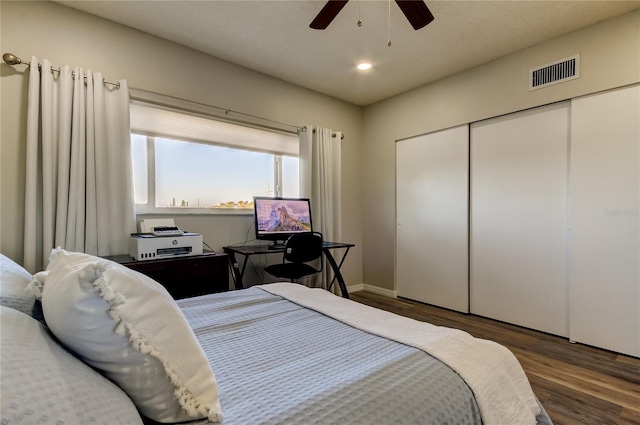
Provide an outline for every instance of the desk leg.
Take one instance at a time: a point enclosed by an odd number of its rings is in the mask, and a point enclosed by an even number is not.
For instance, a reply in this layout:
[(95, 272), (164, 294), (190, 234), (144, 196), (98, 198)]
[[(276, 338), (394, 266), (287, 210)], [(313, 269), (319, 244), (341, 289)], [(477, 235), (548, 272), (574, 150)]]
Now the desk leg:
[[(350, 247), (346, 247), (346, 249), (343, 254), (341, 258), (341, 260), (339, 264), (337, 264), (337, 268), (340, 269), (341, 269), (342, 266), (350, 249)], [(334, 275), (327, 289), (330, 291), (333, 286), (334, 282), (336, 281), (337, 277), (338, 276)]]
[(338, 281), (339, 286), (343, 297), (348, 299), (350, 298), (342, 275), (340, 271), (340, 268), (336, 262), (329, 249), (323, 249), (325, 255), (331, 266), (334, 273), (335, 277)]
[(240, 289), (244, 289), (243, 281), (243, 277), (246, 266), (247, 260), (245, 256), (243, 264), (242, 269), (239, 268), (239, 265), (234, 252), (229, 250), (225, 250), (228, 256), (232, 266), (232, 270), (234, 275), (235, 287), (236, 290)]

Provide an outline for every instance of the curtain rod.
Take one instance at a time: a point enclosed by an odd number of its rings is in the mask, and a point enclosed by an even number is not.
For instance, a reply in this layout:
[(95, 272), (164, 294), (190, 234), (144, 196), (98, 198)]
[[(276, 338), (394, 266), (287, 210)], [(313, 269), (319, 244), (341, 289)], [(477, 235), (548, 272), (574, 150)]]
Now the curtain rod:
[[(3, 61), (9, 65), (16, 65), (25, 64), (31, 66), (31, 62), (25, 61), (11, 53), (3, 53)], [(120, 89), (120, 82), (112, 82), (107, 80), (103, 80), (104, 84), (113, 85), (116, 89)], [(52, 72), (60, 72), (59, 68), (52, 68)], [(38, 69), (41, 70), (42, 66), (38, 63)], [(72, 72), (72, 76), (76, 77), (75, 76), (75, 72)], [(86, 80), (87, 76), (84, 76), (85, 81)]]
[[(130, 86), (130, 89), (136, 91), (174, 100), (208, 108), (211, 108), (219, 110), (225, 113), (225, 115), (232, 114), (240, 115), (242, 116), (264, 121), (282, 126), (293, 128), (299, 131), (303, 131), (305, 127), (276, 121), (258, 116), (230, 109), (182, 98), (175, 96), (157, 92), (137, 87)], [(139, 100), (145, 101), (145, 99), (141, 99)], [(164, 105), (168, 107), (172, 105)]]
[[(225, 113), (225, 115), (232, 114), (240, 115), (242, 116), (264, 121), (270, 123), (292, 128), (298, 131), (306, 131), (308, 127), (302, 126), (294, 125), (277, 121), (254, 115), (238, 111), (209, 104), (186, 99), (180, 97), (157, 92), (150, 90), (132, 86), (129, 86), (130, 90), (136, 91), (154, 96), (158, 96), (162, 98), (168, 98), (174, 100), (208, 108), (211, 108), (219, 110)], [(151, 100), (138, 96), (132, 95), (133, 98), (144, 102), (148, 102)], [(171, 105), (160, 102), (159, 103), (164, 106), (175, 107), (175, 105)], [(335, 138), (337, 134), (332, 132), (331, 136)], [(341, 140), (344, 139), (344, 134), (341, 134)], [(152, 100), (151, 103), (157, 103)], [(312, 130), (315, 134), (315, 129)]]
[[(306, 130), (306, 126), (302, 126), (293, 125), (272, 120), (254, 115), (216, 106), (193, 101), (144, 89), (136, 87), (129, 87), (132, 89), (151, 94), (171, 98), (177, 100), (188, 102), (202, 106), (209, 107), (223, 111), (226, 114), (232, 113), (255, 119), (261, 120), (288, 127), (294, 128), (298, 131), (302, 131)], [(9, 65), (14, 65), (25, 64), (31, 66), (30, 62), (22, 60), (22, 59), (11, 53), (3, 53), (3, 61)], [(120, 87), (120, 83), (103, 80), (105, 84), (114, 85), (118, 90)], [(52, 68), (52, 71), (60, 73), (60, 68)], [(332, 133), (332, 137), (336, 137), (336, 133)], [(39, 70), (42, 69), (40, 63), (38, 66)], [(344, 134), (342, 134), (340, 139), (344, 139)]]

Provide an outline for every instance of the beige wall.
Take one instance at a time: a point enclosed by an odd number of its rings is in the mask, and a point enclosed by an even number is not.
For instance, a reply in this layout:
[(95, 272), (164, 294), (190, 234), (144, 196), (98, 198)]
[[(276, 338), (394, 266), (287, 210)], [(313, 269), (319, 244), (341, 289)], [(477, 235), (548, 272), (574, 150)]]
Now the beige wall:
[[(401, 139), (570, 98), (639, 82), (640, 78), (640, 12), (636, 11), (508, 56), (365, 108), (364, 121), (364, 138), (367, 147), (363, 151), (364, 208), (364, 283), (394, 291), (395, 237), (395, 141)], [(579, 79), (530, 92), (528, 90), (528, 69), (577, 54), (581, 54), (581, 75)]]
[[(358, 245), (350, 253), (343, 269), (348, 284), (362, 284), (361, 165), (362, 137), (362, 108), (317, 93), (246, 69), (181, 46), (52, 2), (4, 2), (0, 3), (1, 25), (0, 47), (3, 53), (10, 52), (26, 60), (33, 56), (49, 59), (56, 67), (66, 64), (102, 72), (107, 80), (127, 79), (130, 86), (239, 111), (294, 125), (317, 125), (341, 131), (345, 134), (343, 145), (343, 239)], [(1, 169), (0, 179), (1, 251), (18, 262), (22, 261), (23, 205), (27, 74), (24, 66), (12, 67), (2, 63), (0, 86), (1, 147), (0, 151)], [(251, 222), (251, 217), (209, 216), (186, 216), (177, 218), (177, 224), (191, 231), (203, 233), (205, 241), (215, 249), (244, 240)]]

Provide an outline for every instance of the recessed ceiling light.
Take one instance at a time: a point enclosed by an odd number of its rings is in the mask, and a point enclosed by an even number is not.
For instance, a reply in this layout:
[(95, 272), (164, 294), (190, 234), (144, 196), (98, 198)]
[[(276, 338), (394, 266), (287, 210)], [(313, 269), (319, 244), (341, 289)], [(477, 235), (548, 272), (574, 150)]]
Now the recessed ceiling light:
[(363, 62), (363, 63), (358, 64), (357, 67), (360, 71), (368, 70), (372, 67), (370, 63)]

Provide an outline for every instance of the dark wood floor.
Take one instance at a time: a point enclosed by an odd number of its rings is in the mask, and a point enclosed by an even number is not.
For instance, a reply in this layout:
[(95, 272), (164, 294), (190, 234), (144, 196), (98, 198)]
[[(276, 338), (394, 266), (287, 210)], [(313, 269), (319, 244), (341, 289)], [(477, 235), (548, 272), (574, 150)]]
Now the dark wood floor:
[(438, 325), (461, 329), (477, 337), (495, 341), (509, 348), (519, 360), (529, 379), (535, 393), (556, 425), (627, 424), (640, 424), (640, 359), (619, 354), (579, 344), (572, 344), (566, 339), (473, 315), (464, 314), (403, 299), (394, 299), (367, 292), (362, 291), (351, 294), (353, 300), (404, 316)]

